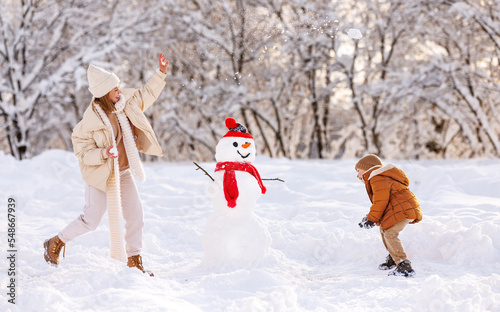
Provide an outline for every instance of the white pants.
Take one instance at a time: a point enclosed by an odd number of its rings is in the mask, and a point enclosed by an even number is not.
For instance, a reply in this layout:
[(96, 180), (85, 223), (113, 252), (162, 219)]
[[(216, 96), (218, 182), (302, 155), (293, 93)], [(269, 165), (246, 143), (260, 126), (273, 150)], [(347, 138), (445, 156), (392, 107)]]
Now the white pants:
[[(143, 209), (137, 189), (130, 170), (120, 171), (121, 200), (123, 217), (125, 221), (125, 234), (126, 252), (128, 257), (140, 254), (142, 247), (142, 241), (144, 221)], [(58, 235), (61, 240), (66, 243), (81, 235), (89, 232), (95, 230), (102, 220), (107, 209), (107, 198), (106, 193), (87, 184), (85, 192), (85, 205), (82, 214), (64, 228)]]

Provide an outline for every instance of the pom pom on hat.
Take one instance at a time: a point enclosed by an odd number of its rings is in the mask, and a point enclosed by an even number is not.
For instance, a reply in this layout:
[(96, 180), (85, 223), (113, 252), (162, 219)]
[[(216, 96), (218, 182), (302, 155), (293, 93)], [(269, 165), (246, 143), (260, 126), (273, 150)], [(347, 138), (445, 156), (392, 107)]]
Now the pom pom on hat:
[(382, 162), (379, 157), (373, 154), (369, 154), (360, 159), (355, 166), (355, 170), (357, 171), (358, 169), (366, 171), (375, 166), (382, 166)]
[(236, 122), (234, 118), (228, 117), (230, 118), (226, 118), (225, 123), (226, 127), (230, 130), (222, 137), (241, 137), (253, 139), (253, 137), (248, 133), (246, 128), (242, 125)]
[(228, 129), (232, 129), (237, 128), (239, 124), (236, 122), (234, 118), (229, 118), (231, 117), (227, 118), (226, 117), (225, 124)]
[(105, 95), (110, 92), (113, 88), (117, 87), (120, 82), (119, 78), (113, 73), (111, 73), (101, 68), (91, 64), (88, 68), (87, 73), (88, 80), (89, 84), (89, 90), (95, 98), (99, 98)]

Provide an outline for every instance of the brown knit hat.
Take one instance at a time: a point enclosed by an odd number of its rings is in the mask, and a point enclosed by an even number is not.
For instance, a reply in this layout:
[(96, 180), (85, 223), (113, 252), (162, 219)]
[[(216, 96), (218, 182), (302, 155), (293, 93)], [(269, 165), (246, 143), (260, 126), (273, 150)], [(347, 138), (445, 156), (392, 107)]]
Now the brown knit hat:
[(355, 166), (355, 170), (357, 171), (358, 169), (366, 171), (374, 166), (382, 166), (382, 162), (379, 157), (373, 154), (369, 154), (360, 159)]

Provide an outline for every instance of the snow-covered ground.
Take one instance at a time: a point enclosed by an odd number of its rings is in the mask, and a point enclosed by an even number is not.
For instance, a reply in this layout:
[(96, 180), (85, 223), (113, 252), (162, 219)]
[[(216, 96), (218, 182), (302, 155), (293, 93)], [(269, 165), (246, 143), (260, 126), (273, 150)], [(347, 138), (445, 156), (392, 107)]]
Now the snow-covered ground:
[[(205, 188), (208, 178), (191, 163), (146, 163), (147, 182), (138, 185), (145, 211), (144, 265), (155, 272), (156, 277), (152, 278), (109, 258), (107, 217), (95, 231), (75, 239), (66, 246), (66, 255), (59, 268), (50, 267), (43, 259), (43, 241), (55, 234), (81, 213), (84, 202), (84, 186), (75, 157), (69, 152), (53, 150), (29, 160), (17, 162), (12, 157), (0, 154), (2, 211), (0, 215), (1, 283), (0, 311), (372, 311), (500, 311), (500, 162), (495, 160), (425, 161), (403, 161), (393, 162), (408, 174), (411, 182), (410, 188), (420, 201), (424, 215), (422, 223), (408, 226), (400, 236), (417, 274), (414, 278), (392, 277), (377, 268), (386, 256), (377, 227), (370, 230), (360, 229), (357, 224), (367, 212), (369, 201), (362, 183), (355, 178), (354, 160), (332, 161), (295, 161), (257, 157), (255, 164), (263, 178), (282, 178), (286, 182), (265, 181), (268, 191), (258, 201), (255, 212), (264, 220), (272, 237), (272, 252), (260, 265), (250, 268), (209, 270), (199, 266), (203, 256), (202, 239), (205, 224), (213, 209)], [(17, 201), (16, 248), (16, 305), (8, 304), (7, 248), (7, 199), (13, 195)], [(212, 171), (216, 163), (201, 163), (205, 169)]]

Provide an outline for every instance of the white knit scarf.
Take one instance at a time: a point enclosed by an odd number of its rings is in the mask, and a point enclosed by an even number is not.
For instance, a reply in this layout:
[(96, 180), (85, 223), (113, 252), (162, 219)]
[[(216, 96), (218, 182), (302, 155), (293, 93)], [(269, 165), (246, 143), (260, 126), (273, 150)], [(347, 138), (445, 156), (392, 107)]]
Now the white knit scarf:
[[(121, 200), (120, 175), (118, 158), (120, 155), (113, 160), (114, 172), (110, 177), (108, 184), (107, 195), (107, 203), (110, 232), (110, 254), (112, 258), (125, 262), (127, 261), (124, 240), (124, 236), (122, 231), (121, 218), (122, 211)], [(123, 140), (126, 153), (128, 158), (130, 169), (137, 180), (142, 182), (145, 181), (145, 173), (143, 169), (138, 150), (134, 140), (131, 127), (128, 119), (123, 110), (126, 104), (125, 96), (121, 95), (120, 99), (115, 105), (116, 111), (114, 112), (116, 115), (123, 134)], [(116, 146), (115, 135), (110, 122), (106, 114), (98, 104), (95, 104), (94, 107), (99, 114), (106, 126), (111, 131), (114, 148)]]

